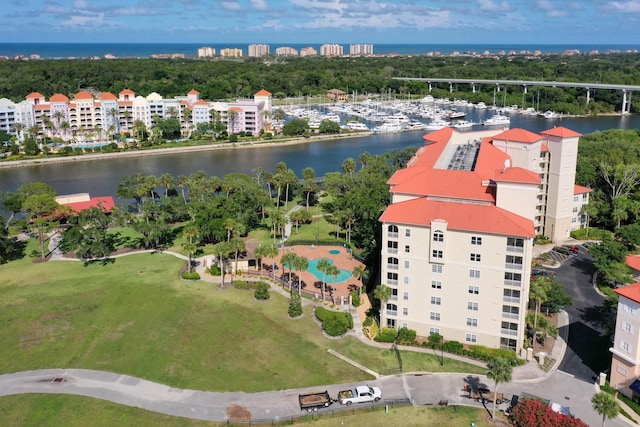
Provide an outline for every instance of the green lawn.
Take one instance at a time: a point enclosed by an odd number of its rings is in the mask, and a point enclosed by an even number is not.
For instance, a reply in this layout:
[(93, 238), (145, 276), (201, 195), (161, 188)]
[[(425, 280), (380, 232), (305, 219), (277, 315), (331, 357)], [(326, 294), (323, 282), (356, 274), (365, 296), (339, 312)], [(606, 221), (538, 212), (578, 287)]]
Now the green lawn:
[[(88, 425), (95, 427), (130, 426), (143, 427), (168, 427), (205, 426), (209, 427), (220, 426), (221, 422), (212, 422), (192, 420), (179, 417), (173, 417), (87, 397), (64, 395), (26, 394), (0, 398), (0, 417), (3, 427), (84, 427)], [(384, 407), (342, 412), (321, 416), (314, 414), (313, 420), (309, 417), (303, 417), (291, 424), (287, 423), (280, 424), (299, 426), (312, 424), (317, 427), (347, 426), (430, 427), (452, 426), (469, 427), (473, 421), (476, 427), (489, 427), (487, 410), (460, 406), (450, 407), (392, 407), (387, 414)]]

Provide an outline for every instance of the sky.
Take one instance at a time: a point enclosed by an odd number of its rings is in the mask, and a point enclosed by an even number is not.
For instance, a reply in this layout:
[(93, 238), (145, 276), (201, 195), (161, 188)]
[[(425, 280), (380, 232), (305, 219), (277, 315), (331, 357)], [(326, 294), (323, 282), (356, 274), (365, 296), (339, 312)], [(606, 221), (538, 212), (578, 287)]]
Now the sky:
[(640, 45), (640, 0), (309, 0), (2, 0), (0, 11), (1, 42), (124, 43), (336, 43), (486, 44), (613, 44)]

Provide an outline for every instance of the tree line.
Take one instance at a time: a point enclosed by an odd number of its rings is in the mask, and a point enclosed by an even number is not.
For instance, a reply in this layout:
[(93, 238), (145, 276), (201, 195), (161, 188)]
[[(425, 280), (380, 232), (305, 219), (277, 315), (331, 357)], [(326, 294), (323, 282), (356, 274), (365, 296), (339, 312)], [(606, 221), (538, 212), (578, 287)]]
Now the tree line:
[[(398, 96), (429, 93), (428, 85), (422, 82), (393, 80), (393, 77), (438, 77), (445, 78), (550, 80), (563, 81), (596, 82), (634, 85), (640, 80), (640, 55), (631, 53), (566, 55), (549, 54), (532, 57), (521, 55), (509, 55), (490, 57), (446, 56), (434, 56), (354, 58), (327, 58), (321, 57), (289, 58), (285, 61), (251, 60), (240, 61), (180, 59), (169, 60), (153, 59), (72, 60), (0, 61), (0, 95), (16, 102), (23, 100), (28, 93), (36, 91), (49, 96), (55, 93), (61, 93), (71, 97), (81, 89), (117, 93), (128, 88), (144, 96), (156, 91), (164, 97), (183, 95), (195, 87), (200, 93), (202, 99), (215, 100), (251, 97), (262, 88), (269, 90), (277, 98), (325, 94), (327, 90), (335, 88), (351, 93), (369, 94), (391, 94)], [(526, 102), (533, 103), (535, 95), (540, 108), (566, 112), (579, 111), (595, 113), (610, 111), (621, 103), (621, 94), (613, 91), (597, 91), (592, 94), (592, 102), (586, 106), (584, 90), (575, 88), (541, 88), (534, 91)], [(468, 85), (456, 85), (453, 93), (449, 93), (449, 84), (435, 85), (434, 96), (465, 97), (473, 101), (491, 102), (493, 87), (486, 87), (480, 92), (473, 93)], [(507, 88), (509, 105), (522, 103), (522, 91), (520, 87)]]

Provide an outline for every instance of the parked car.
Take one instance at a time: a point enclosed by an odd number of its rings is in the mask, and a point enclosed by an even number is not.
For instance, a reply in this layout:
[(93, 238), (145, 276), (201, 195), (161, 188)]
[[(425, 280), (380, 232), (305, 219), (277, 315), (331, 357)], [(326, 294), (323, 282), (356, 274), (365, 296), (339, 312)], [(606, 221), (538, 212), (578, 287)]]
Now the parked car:
[(535, 279), (537, 277), (545, 277), (550, 279), (554, 277), (556, 272), (552, 271), (545, 270), (539, 269), (532, 269), (531, 276), (532, 279)]
[(364, 386), (358, 386), (352, 389), (340, 391), (338, 394), (338, 399), (339, 403), (345, 405), (349, 406), (353, 403), (378, 402), (382, 397), (380, 388), (363, 385)]

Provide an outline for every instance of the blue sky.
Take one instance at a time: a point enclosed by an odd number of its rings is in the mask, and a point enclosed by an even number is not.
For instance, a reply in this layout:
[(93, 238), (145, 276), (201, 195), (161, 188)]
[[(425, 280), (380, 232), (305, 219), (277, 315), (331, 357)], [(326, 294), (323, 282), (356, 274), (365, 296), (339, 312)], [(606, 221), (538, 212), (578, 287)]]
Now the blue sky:
[(459, 43), (468, 44), (487, 43), (510, 44), (640, 44), (640, 0), (343, 0), (16, 0), (3, 0), (0, 12), (1, 42), (88, 42), (237, 43), (409, 43), (428, 44)]

